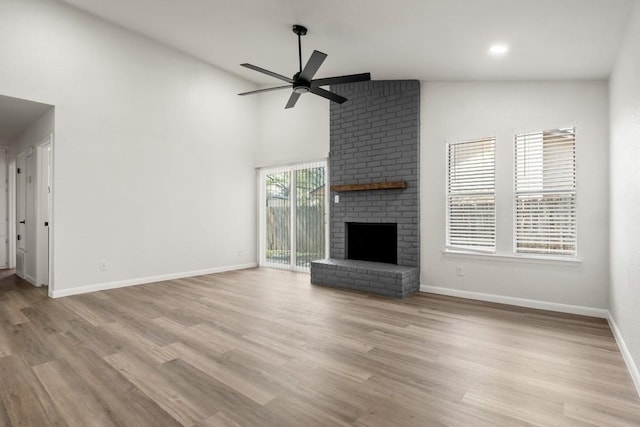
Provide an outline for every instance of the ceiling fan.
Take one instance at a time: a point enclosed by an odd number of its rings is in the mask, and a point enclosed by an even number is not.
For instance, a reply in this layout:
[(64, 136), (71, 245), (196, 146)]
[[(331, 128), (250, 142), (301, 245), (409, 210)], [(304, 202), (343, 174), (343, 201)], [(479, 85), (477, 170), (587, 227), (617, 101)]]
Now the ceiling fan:
[(289, 83), (288, 85), (262, 89), (241, 93), (239, 95), (247, 95), (289, 88), (294, 89), (284, 109), (286, 109), (294, 107), (301, 94), (310, 92), (340, 104), (344, 103), (348, 99), (337, 94), (321, 88), (320, 86), (333, 85), (356, 82), (370, 81), (370, 73), (365, 73), (317, 79), (312, 79), (327, 56), (326, 54), (316, 50), (314, 50), (304, 68), (302, 68), (301, 37), (307, 34), (307, 28), (301, 25), (293, 25), (293, 31), (298, 37), (299, 71), (290, 78), (280, 74), (246, 63), (241, 64), (241, 66), (263, 73)]

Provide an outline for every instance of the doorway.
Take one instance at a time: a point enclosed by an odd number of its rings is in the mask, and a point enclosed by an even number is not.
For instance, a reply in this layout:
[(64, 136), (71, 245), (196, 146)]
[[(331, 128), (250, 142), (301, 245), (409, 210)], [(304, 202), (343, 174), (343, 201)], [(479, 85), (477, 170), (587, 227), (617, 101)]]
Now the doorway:
[(326, 258), (328, 229), (327, 195), (326, 187), (327, 173), (326, 161), (320, 161), (273, 168), (265, 168), (260, 171), (261, 202), (260, 207), (260, 266), (309, 272), (310, 261)]
[[(2, 230), (6, 229), (4, 242), (6, 247), (7, 260), (6, 267), (15, 269), (18, 276), (36, 286), (49, 286), (48, 293), (52, 296), (53, 288), (51, 269), (53, 254), (52, 250), (53, 232), (53, 176), (55, 108), (51, 105), (28, 100), (0, 95), (0, 140), (6, 149), (4, 158), (7, 164), (2, 165), (3, 154), (0, 149), (0, 176), (4, 175), (4, 180), (0, 178), (0, 182), (5, 181), (6, 209), (0, 204), (0, 245), (2, 241)], [(3, 212), (6, 213), (6, 227), (3, 227)], [(3, 256), (3, 249), (0, 249), (0, 267)]]
[(16, 274), (36, 286), (50, 286), (50, 280), (51, 238), (50, 234), (52, 199), (52, 145), (53, 135), (51, 134), (36, 145), (35, 149), (30, 147), (16, 156), (15, 179), (15, 240), (16, 244), (15, 257)]

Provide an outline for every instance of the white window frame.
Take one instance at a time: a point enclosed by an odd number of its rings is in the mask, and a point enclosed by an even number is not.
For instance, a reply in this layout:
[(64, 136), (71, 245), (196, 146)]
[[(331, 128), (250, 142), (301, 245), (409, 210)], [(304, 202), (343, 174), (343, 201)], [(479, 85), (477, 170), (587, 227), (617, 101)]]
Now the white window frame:
[[(497, 221), (496, 217), (497, 213), (496, 204), (497, 199), (496, 194), (496, 139), (494, 135), (490, 137), (480, 138), (471, 140), (448, 142), (446, 144), (445, 160), (446, 164), (445, 195), (445, 208), (446, 212), (445, 227), (445, 251), (452, 252), (473, 253), (491, 255), (496, 253), (497, 237)], [(482, 193), (476, 192), (463, 192), (455, 194), (458, 196), (487, 196), (489, 195), (493, 197), (493, 247), (477, 247), (453, 244), (451, 242), (451, 212), (450, 201), (453, 196), (450, 192), (450, 180), (451, 176), (450, 163), (451, 148), (457, 145), (485, 142), (490, 140), (493, 144), (493, 190)]]
[[(512, 186), (513, 184), (513, 212), (512, 217), (513, 221), (512, 226), (513, 233), (512, 240), (512, 253), (514, 257), (522, 258), (575, 261), (578, 261), (578, 196), (577, 192), (578, 186), (577, 172), (578, 166), (577, 155), (578, 151), (577, 142), (577, 134), (575, 125), (569, 125), (541, 130), (518, 132), (513, 135), (513, 153), (512, 157), (513, 161), (512, 167), (513, 175)], [(565, 254), (529, 251), (518, 251), (518, 195), (524, 194), (572, 194), (574, 202), (573, 207), (574, 216), (573, 220), (575, 240), (573, 245), (574, 249), (572, 254)], [(567, 188), (555, 190), (527, 190), (518, 191), (517, 187), (517, 150), (518, 138), (523, 135), (551, 132), (558, 130), (573, 130), (573, 189)]]

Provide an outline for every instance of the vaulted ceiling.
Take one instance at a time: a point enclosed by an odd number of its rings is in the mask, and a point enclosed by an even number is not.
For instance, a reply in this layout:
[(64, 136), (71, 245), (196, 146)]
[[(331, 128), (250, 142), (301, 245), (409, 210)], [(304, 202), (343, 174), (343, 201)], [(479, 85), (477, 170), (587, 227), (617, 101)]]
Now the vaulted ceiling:
[[(297, 70), (297, 38), (291, 31), (292, 24), (302, 24), (310, 29), (303, 41), (303, 63), (314, 48), (329, 55), (317, 77), (356, 73), (370, 71), (373, 79), (416, 79), (433, 81), (606, 79), (610, 73), (632, 0), (299, 0), (63, 0), (68, 3), (124, 27), (135, 31), (260, 84), (280, 83), (274, 79), (240, 67), (240, 63), (248, 62), (290, 76)], [(509, 53), (499, 56), (489, 55), (488, 48), (497, 42), (509, 46)]]

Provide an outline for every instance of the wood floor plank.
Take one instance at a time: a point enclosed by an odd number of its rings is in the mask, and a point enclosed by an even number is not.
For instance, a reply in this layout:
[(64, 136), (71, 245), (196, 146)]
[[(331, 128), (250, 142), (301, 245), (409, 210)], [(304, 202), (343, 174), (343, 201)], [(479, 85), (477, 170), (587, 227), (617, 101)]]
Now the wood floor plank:
[(43, 426), (50, 425), (62, 426), (67, 425), (58, 415), (57, 411), (53, 408), (44, 391), (28, 365), (18, 356), (11, 355), (0, 359), (0, 400), (3, 404), (4, 411), (2, 411), (10, 421), (7, 425)]
[(114, 321), (117, 319), (107, 313), (101, 312), (99, 305), (91, 304), (91, 300), (83, 296), (76, 298), (66, 298), (61, 300), (59, 303), (69, 309), (79, 317), (93, 326), (99, 326), (105, 323), (109, 323)]
[(637, 415), (632, 417), (612, 412), (609, 408), (603, 407), (594, 408), (593, 406), (567, 404), (564, 408), (564, 415), (573, 420), (579, 420), (589, 425), (638, 427), (638, 420)]
[(361, 426), (549, 426), (640, 425), (640, 401), (606, 320), (422, 293), (401, 301), (366, 294), (309, 285), (309, 275), (278, 270), (250, 269), (175, 280), (49, 300), (46, 289), (33, 287), (10, 273), (0, 271), (0, 425), (72, 426), (103, 425), (136, 426)]
[(28, 322), (16, 325), (12, 325), (8, 327), (5, 333), (8, 338), (8, 346), (11, 354), (19, 355), (22, 359), (32, 366), (46, 362), (54, 359), (53, 354), (47, 345), (45, 340), (49, 333), (40, 329)]
[(32, 368), (38, 379), (43, 385), (62, 416), (70, 425), (116, 426), (117, 425), (111, 414), (96, 395), (90, 391), (84, 382), (80, 380), (78, 376), (67, 362), (56, 360), (37, 365)]
[(217, 412), (217, 413), (209, 417), (198, 424), (197, 427), (242, 427), (222, 412)]
[(160, 347), (135, 331), (124, 326), (118, 322), (103, 325), (102, 330), (106, 332), (116, 341), (120, 347), (126, 348), (133, 352), (142, 356), (143, 358), (152, 360), (153, 362), (161, 364), (174, 359), (176, 357), (171, 351), (167, 351), (166, 347)]
[(111, 366), (102, 359), (96, 357), (94, 352), (84, 346), (73, 336), (62, 334), (56, 334), (48, 337), (48, 341), (55, 350), (57, 357), (68, 362), (78, 376), (95, 396), (99, 396), (106, 411), (113, 416), (113, 420), (117, 425), (144, 427), (175, 426), (180, 424), (173, 419), (151, 399), (143, 393)]
[(228, 351), (236, 349), (250, 353), (260, 354), (264, 358), (274, 365), (282, 365), (288, 362), (292, 357), (287, 354), (284, 355), (280, 352), (271, 350), (270, 348), (259, 343), (254, 342), (247, 338), (211, 325), (207, 323), (203, 323), (189, 328), (189, 334), (194, 334), (201, 342), (203, 337), (206, 337), (213, 343), (223, 350), (222, 353)]
[(209, 375), (203, 375), (202, 371), (179, 358), (164, 364), (163, 369), (164, 375), (177, 387), (183, 389), (191, 401), (207, 409), (208, 413), (224, 412), (242, 424), (249, 426), (269, 426), (277, 424), (276, 420), (282, 420), (282, 413), (275, 418), (265, 410), (266, 405), (261, 405), (246, 396)]
[(176, 343), (169, 346), (169, 350), (182, 360), (206, 374), (225, 384), (231, 388), (244, 395), (260, 405), (264, 405), (275, 398), (274, 395), (247, 381), (212, 358), (200, 354), (181, 343)]

